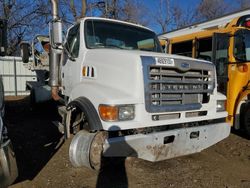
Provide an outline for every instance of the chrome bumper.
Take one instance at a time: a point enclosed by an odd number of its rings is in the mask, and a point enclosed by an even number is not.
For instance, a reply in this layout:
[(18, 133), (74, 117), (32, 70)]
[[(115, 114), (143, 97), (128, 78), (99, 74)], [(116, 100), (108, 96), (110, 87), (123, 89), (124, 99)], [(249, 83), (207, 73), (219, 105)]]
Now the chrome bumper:
[(204, 126), (185, 128), (167, 131), (148, 134), (140, 134), (121, 137), (110, 138), (105, 141), (103, 155), (107, 157), (116, 156), (132, 156), (140, 158), (145, 160), (152, 161), (159, 161), (176, 157), (190, 154), (199, 152), (213, 145), (229, 136), (231, 126), (227, 123), (218, 123)]

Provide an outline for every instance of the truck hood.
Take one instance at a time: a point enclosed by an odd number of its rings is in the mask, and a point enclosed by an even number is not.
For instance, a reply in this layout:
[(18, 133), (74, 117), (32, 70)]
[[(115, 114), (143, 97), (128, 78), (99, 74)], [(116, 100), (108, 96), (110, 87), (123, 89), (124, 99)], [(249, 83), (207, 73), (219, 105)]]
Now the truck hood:
[(158, 52), (147, 51), (135, 50), (115, 49), (111, 48), (113, 49), (93, 49), (89, 50), (89, 52), (93, 51), (95, 53), (101, 53), (110, 54), (121, 55), (125, 54), (123, 55), (129, 56), (129, 55), (133, 56), (142, 57), (140, 56), (157, 57), (170, 58), (184, 60), (194, 61), (199, 62), (212, 64), (212, 62), (204, 60), (197, 59), (189, 57), (177, 55), (170, 54)]
[[(88, 91), (95, 90), (92, 92), (98, 93), (98, 97), (102, 103), (104, 102), (107, 104), (123, 104), (144, 103), (144, 77), (146, 72), (145, 68), (144, 64), (152, 64), (156, 63), (154, 58), (163, 58), (183, 60), (187, 60), (192, 61), (192, 65), (196, 67), (200, 66), (199, 62), (203, 62), (209, 66), (212, 66), (210, 62), (206, 61), (198, 60), (186, 57), (179, 56), (162, 53), (151, 52), (135, 50), (106, 49), (91, 49), (87, 50), (81, 65), (83, 67), (87, 67), (95, 72), (89, 76), (91, 77), (83, 77), (82, 80), (86, 89), (88, 84)], [(99, 88), (99, 91), (96, 91), (95, 88)], [(78, 70), (83, 70), (80, 66)], [(175, 65), (179, 64), (177, 60)]]

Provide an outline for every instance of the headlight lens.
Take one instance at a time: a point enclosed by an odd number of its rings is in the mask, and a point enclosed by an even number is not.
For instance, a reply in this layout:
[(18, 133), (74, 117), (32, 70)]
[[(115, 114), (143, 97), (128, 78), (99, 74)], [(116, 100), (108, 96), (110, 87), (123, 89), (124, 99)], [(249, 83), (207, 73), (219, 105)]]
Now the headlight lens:
[(225, 102), (227, 101), (223, 100), (217, 100), (217, 104), (216, 111), (219, 112), (225, 111)]
[(134, 105), (133, 107), (133, 105), (130, 105), (126, 106), (122, 106), (118, 107), (119, 109), (119, 117), (118, 115), (119, 120), (123, 121), (128, 120), (133, 120), (135, 115)]
[(133, 120), (135, 116), (135, 110), (134, 105), (120, 105), (116, 106), (104, 105), (100, 105), (99, 108), (99, 112), (100, 116), (103, 121), (122, 121)]

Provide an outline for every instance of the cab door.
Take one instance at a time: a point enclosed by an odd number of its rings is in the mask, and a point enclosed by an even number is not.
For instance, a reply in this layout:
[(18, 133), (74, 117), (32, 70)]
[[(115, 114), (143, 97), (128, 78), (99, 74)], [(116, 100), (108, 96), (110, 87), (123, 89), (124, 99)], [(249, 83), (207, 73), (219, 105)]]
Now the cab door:
[(79, 83), (79, 76), (78, 74), (79, 70), (80, 58), (81, 54), (79, 53), (80, 45), (80, 23), (76, 25), (72, 26), (68, 31), (64, 44), (64, 48), (63, 59), (62, 76), (61, 74), (64, 89), (66, 95), (69, 94), (73, 87), (78, 81)]
[(228, 66), (229, 60), (228, 62), (229, 57), (228, 52), (230, 35), (226, 33), (215, 33), (213, 34), (212, 45), (212, 62), (216, 65), (217, 79), (218, 87), (218, 91), (226, 95), (228, 80), (229, 80), (228, 75)]

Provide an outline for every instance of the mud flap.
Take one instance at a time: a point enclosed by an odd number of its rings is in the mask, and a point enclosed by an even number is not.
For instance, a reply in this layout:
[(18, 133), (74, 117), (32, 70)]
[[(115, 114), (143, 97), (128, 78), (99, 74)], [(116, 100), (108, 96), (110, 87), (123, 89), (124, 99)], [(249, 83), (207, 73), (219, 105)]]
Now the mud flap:
[(18, 173), (15, 156), (12, 146), (11, 142), (12, 141), (8, 140), (2, 144), (0, 150), (0, 187), (6, 187), (14, 182), (18, 175)]

